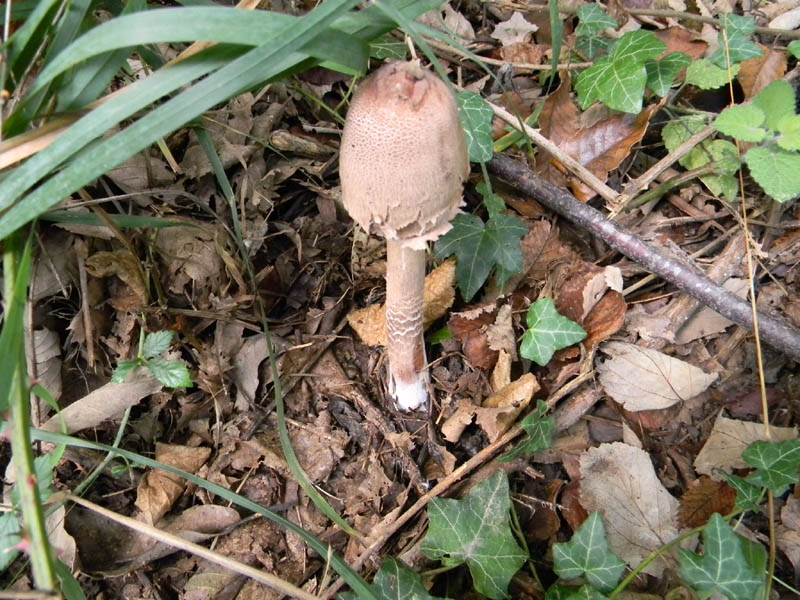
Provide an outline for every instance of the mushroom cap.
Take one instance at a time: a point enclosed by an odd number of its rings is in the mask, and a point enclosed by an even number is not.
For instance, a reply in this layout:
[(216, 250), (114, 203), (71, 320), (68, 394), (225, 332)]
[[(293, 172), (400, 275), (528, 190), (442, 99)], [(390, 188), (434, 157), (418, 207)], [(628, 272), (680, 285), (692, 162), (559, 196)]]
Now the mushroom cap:
[(369, 76), (359, 87), (348, 111), (341, 142), (339, 166), (344, 206), (352, 218), (367, 231), (401, 241), (405, 247), (422, 249), (427, 241), (435, 240), (451, 228), (449, 223), (458, 211), (462, 197), (462, 184), (470, 172), (467, 147), (454, 99), (448, 87), (437, 77), (421, 67), (419, 61), (388, 63)]

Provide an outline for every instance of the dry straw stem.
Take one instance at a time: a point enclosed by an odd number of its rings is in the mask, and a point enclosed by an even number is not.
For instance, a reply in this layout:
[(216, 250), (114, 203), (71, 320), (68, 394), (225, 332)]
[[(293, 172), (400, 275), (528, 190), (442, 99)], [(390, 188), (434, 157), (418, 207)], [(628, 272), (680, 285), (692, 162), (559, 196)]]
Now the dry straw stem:
[(53, 501), (69, 500), (111, 520), (121, 524), (170, 546), (186, 551), (237, 573), (244, 575), (262, 583), (282, 594), (303, 600), (318, 600), (317, 596), (309, 593), (273, 575), (251, 567), (186, 540), (178, 536), (126, 516), (121, 515), (80, 497), (69, 494), (53, 496)]

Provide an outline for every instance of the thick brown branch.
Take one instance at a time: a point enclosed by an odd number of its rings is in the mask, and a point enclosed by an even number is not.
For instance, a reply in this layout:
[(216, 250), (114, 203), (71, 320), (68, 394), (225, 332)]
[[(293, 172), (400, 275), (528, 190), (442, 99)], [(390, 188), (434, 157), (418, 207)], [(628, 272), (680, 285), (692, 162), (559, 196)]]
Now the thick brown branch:
[[(614, 222), (606, 220), (602, 213), (593, 208), (578, 201), (569, 193), (538, 177), (525, 165), (502, 155), (496, 155), (488, 166), (490, 171), (510, 184), (519, 191), (534, 198), (539, 202), (600, 238), (613, 248), (745, 329), (753, 333), (753, 315), (749, 304), (721, 287), (705, 276), (692, 271), (662, 254)], [(760, 337), (766, 343), (800, 362), (800, 332), (760, 312), (758, 316)]]

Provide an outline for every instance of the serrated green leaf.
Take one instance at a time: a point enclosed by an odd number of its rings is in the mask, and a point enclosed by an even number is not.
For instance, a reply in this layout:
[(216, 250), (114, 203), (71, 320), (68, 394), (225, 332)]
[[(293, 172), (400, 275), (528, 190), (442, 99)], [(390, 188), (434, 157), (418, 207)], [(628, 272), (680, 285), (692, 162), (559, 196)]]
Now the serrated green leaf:
[(194, 384), (186, 365), (181, 362), (168, 360), (159, 358), (152, 358), (145, 361), (147, 367), (158, 381), (167, 387), (178, 388), (192, 387)]
[(591, 585), (601, 591), (610, 591), (615, 587), (625, 568), (625, 563), (611, 551), (608, 545), (603, 522), (599, 512), (595, 510), (575, 533), (570, 541), (565, 543), (557, 543), (553, 545), (554, 570), (561, 577), (565, 579), (574, 579), (580, 577), (585, 577)]
[(513, 449), (498, 460), (501, 462), (508, 462), (522, 456), (532, 454), (539, 450), (549, 448), (552, 441), (552, 436), (555, 426), (555, 420), (552, 416), (547, 418), (548, 406), (543, 400), (537, 400), (537, 409), (523, 419), (521, 426), (527, 435), (527, 438), (521, 442)]
[(0, 573), (14, 561), (20, 552), (14, 549), (22, 540), (20, 535), (21, 531), (21, 524), (15, 511), (8, 511), (0, 515)]
[(504, 471), (498, 471), (485, 481), (479, 484), (462, 500), (434, 498), (428, 506), (429, 528), (420, 548), (428, 558), (441, 560), (449, 566), (466, 564), (472, 575), (476, 591), (492, 599), (501, 599), (506, 597), (509, 582), (528, 557), (516, 542), (511, 530), (510, 516), (511, 504), (507, 477)]
[(666, 44), (660, 40), (650, 31), (640, 30), (628, 32), (620, 38), (611, 50), (611, 59), (615, 62), (633, 62), (639, 65), (643, 65), (646, 62), (654, 59), (664, 52), (667, 48)]
[(751, 175), (767, 194), (779, 202), (786, 202), (800, 195), (800, 154), (787, 152), (775, 146), (756, 147), (749, 150), (745, 156), (745, 160), (750, 170)]
[(701, 59), (692, 62), (687, 68), (685, 83), (693, 85), (703, 90), (714, 89), (718, 88), (729, 83), (732, 77), (735, 77), (739, 73), (740, 67), (738, 64), (732, 66), (729, 74), (727, 69), (723, 69), (714, 65), (711, 61), (705, 59)]
[(794, 40), (788, 44), (787, 49), (795, 58), (800, 58), (800, 40)]
[(786, 81), (780, 79), (772, 82), (753, 98), (753, 104), (762, 110), (766, 118), (765, 123), (768, 128), (774, 131), (778, 130), (779, 124), (785, 117), (795, 115), (795, 95), (794, 88)]
[(470, 161), (481, 163), (491, 160), (493, 153), (493, 143), (491, 127), (493, 112), (490, 106), (479, 94), (464, 91), (457, 94), (457, 105), (467, 142)]
[(458, 214), (452, 222), (453, 228), (435, 244), (435, 253), (440, 258), (446, 258), (452, 255), (457, 256), (456, 277), (463, 299), (468, 302), (486, 281), (492, 269), (498, 266), (508, 271), (517, 272), (521, 269), (522, 259), (520, 240), (527, 232), (527, 228), (521, 220), (511, 215), (498, 214), (485, 223), (476, 215)]
[(607, 29), (616, 29), (618, 21), (606, 13), (603, 7), (595, 3), (581, 5), (578, 7), (577, 12), (579, 23), (576, 29), (576, 34), (581, 37), (593, 36)]
[(735, 105), (726, 109), (717, 117), (713, 123), (714, 128), (723, 133), (741, 141), (754, 142), (760, 142), (766, 137), (767, 131), (762, 127), (766, 118), (764, 111), (751, 103), (750, 105)]
[(168, 350), (174, 337), (174, 331), (163, 330), (156, 332), (150, 333), (145, 336), (142, 348), (142, 356), (147, 359), (158, 356)]
[(594, 101), (598, 100), (615, 110), (631, 113), (640, 113), (642, 106), (644, 88), (648, 77), (644, 65), (633, 61), (612, 61), (608, 59), (601, 59), (580, 74), (575, 86), (582, 110), (588, 108)]
[[(665, 125), (662, 130), (662, 139), (668, 151), (672, 152), (691, 137), (691, 136), (704, 128), (706, 124), (706, 119), (701, 115), (688, 115), (681, 118), (672, 120)], [(692, 168), (682, 162), (680, 164), (688, 169)]]
[(529, 328), (523, 336), (520, 348), (520, 352), (522, 356), (535, 362), (541, 366), (545, 366), (551, 359), (555, 351), (572, 345), (584, 339), (587, 335), (584, 329), (574, 322), (560, 314), (556, 310), (553, 300), (549, 298), (544, 298), (531, 305), (527, 315), (527, 323)]
[(777, 145), (786, 151), (800, 151), (800, 115), (793, 114), (791, 115), (786, 115), (778, 122), (778, 130), (780, 134), (776, 140)]
[(730, 474), (724, 471), (720, 471), (727, 484), (731, 486), (736, 492), (735, 509), (742, 511), (750, 511), (757, 512), (759, 509), (759, 504), (763, 495), (763, 489), (762, 487), (749, 482), (745, 479), (736, 475)]
[(675, 77), (679, 74), (681, 70), (689, 65), (691, 61), (688, 55), (681, 52), (673, 52), (658, 61), (648, 61), (645, 65), (647, 76), (647, 81), (646, 86), (652, 90), (657, 96), (664, 97), (668, 93), (674, 81)]
[(795, 439), (772, 443), (763, 441), (758, 441), (749, 445), (742, 455), (743, 460), (757, 469), (747, 477), (747, 482), (770, 489), (777, 493), (781, 493), (788, 486), (799, 481), (798, 470), (800, 466), (800, 439)]
[(704, 529), (704, 545), (702, 557), (682, 548), (679, 557), (683, 578), (694, 588), (710, 595), (714, 591), (722, 593), (730, 600), (751, 600), (758, 597), (758, 593), (764, 582), (763, 574), (754, 570), (747, 561), (741, 542), (742, 538), (736, 534), (719, 514), (714, 513)]
[(139, 359), (133, 359), (131, 360), (127, 360), (120, 362), (114, 370), (111, 377), (111, 382), (117, 384), (124, 383), (128, 374), (140, 364)]
[(733, 35), (729, 35), (727, 39), (727, 53), (725, 50), (725, 41), (721, 33), (719, 37), (720, 47), (711, 56), (710, 61), (715, 65), (723, 69), (727, 68), (729, 58), (731, 66), (753, 58), (758, 58), (762, 56), (762, 52), (759, 46), (745, 36), (737, 33)]

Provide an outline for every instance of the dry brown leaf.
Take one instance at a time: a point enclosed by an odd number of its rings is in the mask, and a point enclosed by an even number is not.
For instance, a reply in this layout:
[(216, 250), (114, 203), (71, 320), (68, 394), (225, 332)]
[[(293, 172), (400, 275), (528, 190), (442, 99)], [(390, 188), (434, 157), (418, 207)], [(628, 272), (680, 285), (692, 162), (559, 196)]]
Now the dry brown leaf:
[[(697, 473), (706, 475), (715, 480), (723, 479), (716, 470), (720, 469), (730, 472), (734, 469), (740, 469), (749, 467), (742, 458), (742, 453), (752, 442), (764, 440), (764, 428), (763, 424), (726, 418), (720, 413), (703, 447), (695, 459), (694, 466)], [(797, 438), (798, 432), (796, 427), (790, 428), (771, 426), (772, 441), (776, 442)]]
[(608, 266), (604, 268), (585, 261), (574, 264), (572, 273), (559, 289), (556, 301), (556, 307), (558, 312), (578, 324), (582, 324), (584, 319), (607, 291), (610, 289), (622, 293), (622, 275), (618, 267)]
[[(589, 512), (596, 510), (601, 511), (611, 549), (631, 566), (636, 566), (651, 552), (664, 546), (679, 535), (677, 520), (678, 502), (666, 489), (658, 478), (649, 455), (644, 451), (620, 442), (615, 442), (590, 449), (582, 454), (580, 461), (581, 475), (580, 485), (581, 503)], [(670, 558), (662, 555), (643, 570), (649, 574), (660, 576), (664, 568), (676, 566)]]
[(511, 367), (512, 359), (508, 352), (504, 350), (500, 350), (497, 361), (491, 375), (490, 379), (493, 392), (497, 392), (511, 383)]
[(133, 255), (126, 249), (122, 249), (111, 252), (98, 252), (88, 257), (85, 262), (86, 269), (93, 277), (105, 277), (116, 276), (130, 287), (138, 301), (143, 305), (148, 304), (148, 297), (147, 288), (143, 279), (141, 265), (138, 258)]
[[(183, 491), (187, 481), (177, 475), (160, 470), (151, 470), (142, 477), (137, 488), (137, 497), (135, 503), (140, 511), (139, 519), (154, 525), (171, 507)], [(211, 454), (210, 448), (157, 443), (156, 447), (155, 460), (167, 465), (172, 466), (190, 473), (194, 473), (204, 464)]]
[(583, 343), (587, 348), (593, 347), (607, 340), (621, 329), (624, 323), (627, 310), (627, 305), (622, 294), (615, 291), (607, 291), (583, 321), (581, 325), (588, 334)]
[[(546, 101), (539, 119), (541, 133), (603, 181), (607, 179), (609, 172), (618, 167), (629, 154), (632, 146), (640, 141), (646, 131), (650, 118), (659, 107), (655, 104), (644, 108), (637, 116), (624, 113), (609, 114), (600, 104), (581, 114), (571, 97), (571, 86), (569, 76), (562, 73), (562, 84)], [(554, 157), (544, 156), (537, 163), (536, 172), (559, 187), (567, 184), (563, 168)], [(577, 179), (570, 182), (574, 194), (578, 199), (585, 202), (595, 196), (596, 192)]]
[[(734, 323), (708, 307), (704, 306), (687, 320), (675, 335), (675, 343), (685, 344), (697, 339), (724, 331)], [(740, 278), (730, 278), (723, 283), (723, 287), (728, 291), (742, 298), (746, 297), (749, 286), (748, 280)]]
[(531, 373), (527, 373), (518, 379), (484, 400), (483, 407), (476, 409), (476, 422), (485, 432), (490, 442), (494, 442), (514, 423), (519, 415), (529, 404), (534, 393), (539, 389), (539, 385), (535, 377)]
[[(29, 372), (43, 388), (47, 390), (54, 401), (58, 401), (62, 393), (62, 377), (61, 370), (62, 364), (60, 339), (56, 332), (46, 328), (33, 330), (32, 335), (25, 335), (25, 349)], [(39, 419), (33, 424), (39, 427), (41, 419), (50, 412), (45, 402), (39, 402), (40, 412), (35, 416)]]
[(681, 401), (687, 400), (702, 392), (717, 379), (718, 374), (709, 374), (690, 364), (653, 350), (622, 342), (607, 342), (603, 347), (603, 351), (610, 357), (598, 366), (599, 380), (611, 397), (629, 411), (655, 410), (667, 408)]
[(487, 332), (488, 328), (495, 323), (499, 309), (496, 303), (492, 302), (473, 306), (464, 311), (452, 314), (448, 323), (448, 327), (454, 338), (461, 342), (463, 352), (468, 362), (474, 367), (487, 370), (493, 368), (497, 360), (499, 352), (491, 348)]
[(206, 306), (212, 289), (224, 268), (220, 250), (216, 244), (214, 231), (209, 228), (181, 226), (158, 230), (156, 245), (168, 275), (169, 289), (172, 293), (183, 295), (186, 287), (191, 287), (194, 299), (202, 307)]
[(457, 442), (465, 429), (472, 423), (477, 407), (468, 398), (459, 398), (455, 410), (440, 427), (440, 431), (445, 440), (451, 443)]
[(736, 491), (726, 483), (715, 481), (708, 477), (702, 476), (693, 482), (681, 498), (678, 516), (679, 523), (682, 528), (692, 528), (699, 527), (705, 524), (713, 513), (727, 514), (734, 508), (736, 497)]
[(109, 383), (95, 390), (62, 410), (51, 418), (42, 426), (42, 430), (61, 433), (62, 429), (62, 422), (68, 434), (96, 426), (107, 419), (111, 419), (121, 416), (127, 408), (135, 405), (142, 399), (161, 390), (164, 386), (150, 375), (149, 371), (143, 368), (139, 368), (131, 374), (129, 382), (120, 384)]
[(697, 37), (695, 33), (678, 26), (652, 32), (658, 39), (666, 44), (667, 48), (664, 55), (674, 52), (681, 52), (687, 55), (694, 60), (701, 58), (708, 48), (708, 43)]
[(737, 78), (741, 86), (746, 100), (755, 96), (772, 82), (783, 77), (786, 71), (787, 63), (786, 51), (773, 49), (763, 45), (759, 44), (763, 56), (740, 62), (740, 69)]
[(503, 61), (513, 63), (542, 64), (549, 47), (545, 45), (520, 42), (501, 47), (499, 51), (500, 56)]
[[(424, 306), (424, 327), (426, 328), (443, 316), (452, 305), (455, 298), (455, 261), (447, 260), (425, 277), (423, 298)], [(348, 322), (363, 343), (371, 347), (386, 346), (386, 328), (385, 305), (374, 304), (364, 308), (354, 311), (348, 315)]]
[(781, 511), (781, 522), (776, 529), (776, 541), (779, 549), (784, 552), (794, 567), (795, 575), (800, 571), (800, 500), (794, 495), (790, 495)]

